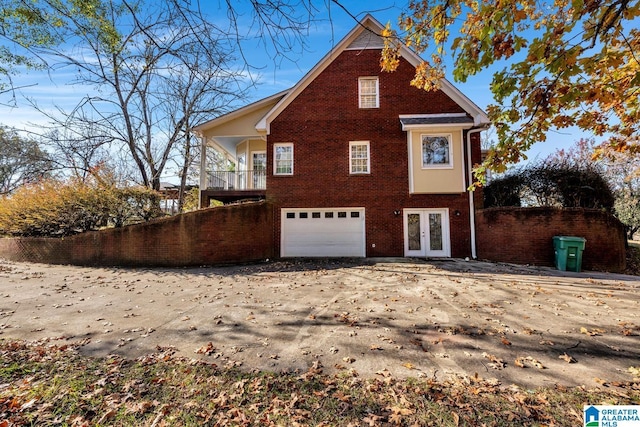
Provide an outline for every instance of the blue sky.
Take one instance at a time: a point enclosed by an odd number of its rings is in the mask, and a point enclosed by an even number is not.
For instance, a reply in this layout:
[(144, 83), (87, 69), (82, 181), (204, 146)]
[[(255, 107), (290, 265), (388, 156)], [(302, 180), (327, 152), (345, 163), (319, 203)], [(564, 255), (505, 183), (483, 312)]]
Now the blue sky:
[[(356, 21), (342, 9), (328, 0), (317, 3), (319, 11), (306, 38), (307, 42), (306, 50), (296, 49), (285, 58), (274, 59), (273, 50), (269, 51), (260, 40), (249, 40), (243, 44), (245, 56), (249, 58), (254, 69), (251, 74), (258, 79), (259, 85), (252, 91), (248, 102), (263, 98), (292, 86), (356, 25)], [(18, 129), (29, 129), (34, 125), (45, 124), (48, 120), (31, 107), (25, 98), (32, 98), (42, 108), (55, 113), (56, 105), (70, 110), (84, 94), (93, 89), (69, 84), (72, 77), (73, 70), (62, 69), (50, 72), (28, 72), (16, 77), (14, 84), (24, 87), (18, 91), (16, 99), (17, 107), (11, 108), (0, 104), (0, 124), (14, 127)], [(367, 1), (345, 0), (341, 2), (355, 18), (361, 19), (366, 13), (370, 13), (383, 24), (390, 22), (395, 25), (403, 7), (407, 2), (388, 0)], [(489, 86), (491, 79), (491, 72), (485, 72), (471, 78), (464, 84), (454, 82), (451, 76), (451, 66), (447, 71), (450, 81), (479, 106), (484, 109), (492, 101)], [(549, 133), (547, 141), (538, 144), (526, 154), (531, 158), (544, 157), (559, 148), (567, 148), (583, 135), (576, 131), (565, 131), (561, 133)], [(226, 20), (226, 14), (219, 9), (218, 2), (207, 3), (213, 20)], [(5, 105), (9, 99), (6, 93), (0, 100)]]

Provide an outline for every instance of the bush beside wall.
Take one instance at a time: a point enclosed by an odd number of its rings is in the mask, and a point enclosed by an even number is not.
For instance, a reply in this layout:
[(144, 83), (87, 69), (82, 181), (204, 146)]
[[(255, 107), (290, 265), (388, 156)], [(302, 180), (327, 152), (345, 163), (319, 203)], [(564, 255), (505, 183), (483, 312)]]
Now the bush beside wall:
[(0, 238), (0, 257), (11, 260), (18, 261), (95, 266), (125, 266), (170, 267), (211, 265), (257, 261), (273, 257), (273, 208), (265, 202), (211, 208), (121, 228), (90, 232), (63, 238)]
[(476, 217), (477, 233), (477, 252), (480, 259), (509, 263), (553, 266), (555, 261), (552, 238), (556, 235), (586, 237), (586, 245), (583, 254), (582, 269), (617, 272), (624, 272), (626, 262), (626, 239), (623, 225), (612, 215), (600, 210), (590, 209), (541, 207), (525, 208), (504, 207), (479, 210)]

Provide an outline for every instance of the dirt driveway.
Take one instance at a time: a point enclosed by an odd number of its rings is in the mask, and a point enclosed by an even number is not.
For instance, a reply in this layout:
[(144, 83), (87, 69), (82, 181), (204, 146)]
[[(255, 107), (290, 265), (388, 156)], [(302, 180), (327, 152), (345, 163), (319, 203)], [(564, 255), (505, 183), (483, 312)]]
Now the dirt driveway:
[(286, 261), (246, 266), (188, 269), (114, 269), (55, 266), (0, 261), (0, 338), (40, 339), (51, 338), (59, 342), (83, 342), (82, 352), (100, 357), (112, 353), (134, 358), (156, 351), (157, 347), (174, 346), (177, 354), (226, 366), (275, 371), (306, 370), (315, 363), (329, 373), (354, 371), (361, 375), (425, 376), (440, 379), (453, 375), (476, 375), (528, 387), (558, 384), (594, 386), (633, 379), (627, 369), (640, 366), (640, 282), (637, 277), (599, 273), (564, 273), (551, 269), (452, 260), (428, 262), (419, 260), (385, 259), (377, 260), (350, 260)]

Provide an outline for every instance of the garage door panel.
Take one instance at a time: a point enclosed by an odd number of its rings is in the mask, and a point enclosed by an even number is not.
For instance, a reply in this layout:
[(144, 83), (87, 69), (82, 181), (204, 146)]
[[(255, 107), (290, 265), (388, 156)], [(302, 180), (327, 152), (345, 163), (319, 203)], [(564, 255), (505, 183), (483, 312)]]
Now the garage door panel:
[(286, 257), (345, 257), (350, 256), (361, 257), (365, 256), (365, 235), (364, 208), (343, 208), (339, 209), (282, 209), (281, 246), (281, 256)]

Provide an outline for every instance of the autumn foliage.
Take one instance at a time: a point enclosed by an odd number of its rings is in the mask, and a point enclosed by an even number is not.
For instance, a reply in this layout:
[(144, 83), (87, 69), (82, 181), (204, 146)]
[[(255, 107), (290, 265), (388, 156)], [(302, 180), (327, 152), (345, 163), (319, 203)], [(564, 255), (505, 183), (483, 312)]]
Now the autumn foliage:
[(119, 227), (128, 223), (145, 221), (159, 215), (159, 194), (145, 188), (133, 187), (118, 188), (115, 184), (103, 178), (95, 176), (85, 180), (73, 178), (68, 180), (48, 179), (21, 187), (11, 195), (3, 197), (0, 204), (0, 234), (19, 236), (65, 236), (112, 226)]
[(620, 150), (639, 150), (640, 104), (638, 89), (640, 82), (640, 31), (637, 27), (637, 20), (640, 15), (640, 3), (614, 0), (594, 1), (559, 0), (549, 3), (539, 3), (529, 0), (455, 0), (444, 2), (437, 0), (422, 0), (409, 2), (409, 11), (400, 17), (400, 32), (393, 31), (389, 24), (382, 35), (386, 44), (381, 61), (383, 70), (395, 70), (400, 49), (407, 46), (419, 53), (431, 53), (431, 57), (417, 67), (413, 85), (428, 90), (438, 89), (441, 78), (445, 76), (445, 57), (453, 53), (454, 64), (453, 75), (456, 81), (463, 82), (482, 71), (491, 70), (494, 78), (490, 86), (495, 102), (486, 109), (489, 117), (496, 127), (499, 142), (476, 173), (482, 178), (486, 166), (502, 173), (508, 163), (515, 163), (526, 157), (523, 153), (534, 143), (545, 141), (549, 130), (577, 127), (594, 135), (610, 137), (610, 145)]

